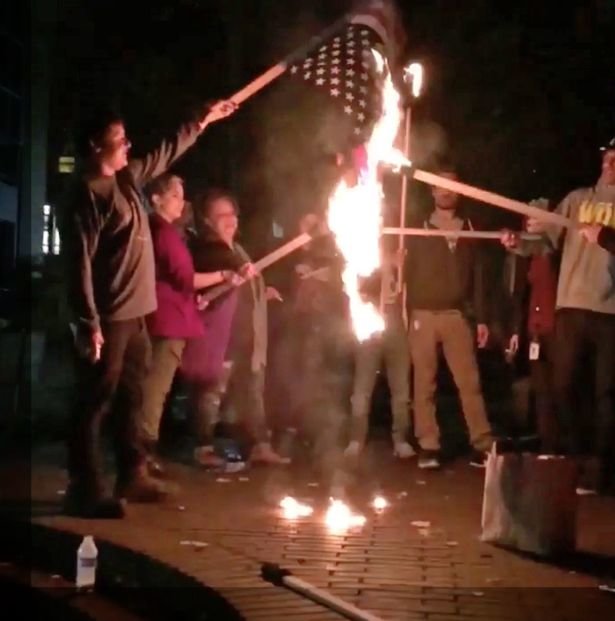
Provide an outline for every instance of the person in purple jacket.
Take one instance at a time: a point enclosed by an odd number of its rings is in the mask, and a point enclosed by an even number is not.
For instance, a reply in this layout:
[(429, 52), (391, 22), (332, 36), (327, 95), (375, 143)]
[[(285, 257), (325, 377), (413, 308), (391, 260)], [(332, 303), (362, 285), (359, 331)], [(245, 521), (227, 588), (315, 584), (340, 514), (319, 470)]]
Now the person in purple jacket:
[(178, 176), (168, 173), (156, 178), (148, 188), (149, 198), (154, 211), (149, 218), (154, 250), (156, 283), (157, 309), (146, 318), (152, 345), (152, 363), (144, 382), (144, 403), (141, 422), (141, 430), (148, 453), (148, 467), (151, 475), (163, 475), (163, 469), (155, 457), (161, 419), (168, 394), (188, 340), (204, 336), (204, 329), (195, 300), (195, 291), (224, 282), (239, 284), (240, 277), (232, 270), (219, 270), (199, 273), (195, 272), (192, 257), (176, 225), (184, 210), (184, 195), (183, 180)]

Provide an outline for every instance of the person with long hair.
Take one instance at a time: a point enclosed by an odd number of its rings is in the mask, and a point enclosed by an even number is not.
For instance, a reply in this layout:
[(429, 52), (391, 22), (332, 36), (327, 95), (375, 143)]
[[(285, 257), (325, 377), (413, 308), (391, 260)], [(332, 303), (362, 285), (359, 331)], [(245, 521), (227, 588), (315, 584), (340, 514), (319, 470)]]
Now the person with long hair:
[(183, 180), (174, 174), (165, 173), (153, 181), (147, 189), (153, 212), (149, 217), (154, 249), (156, 284), (157, 309), (146, 318), (148, 330), (152, 343), (152, 362), (144, 383), (144, 401), (141, 419), (141, 429), (148, 454), (148, 471), (155, 476), (163, 475), (163, 468), (155, 457), (159, 438), (160, 424), (165, 404), (188, 340), (204, 336), (204, 330), (197, 308), (195, 290), (225, 282), (233, 283), (236, 276), (234, 272), (216, 270), (206, 273), (195, 271), (191, 255), (176, 225), (182, 217), (184, 210), (184, 195)]
[(251, 463), (283, 464), (289, 462), (273, 450), (270, 443), (264, 404), (264, 388), (267, 353), (267, 299), (281, 299), (276, 290), (265, 286), (263, 278), (258, 274), (246, 252), (235, 240), (238, 230), (238, 205), (232, 194), (222, 189), (212, 189), (198, 197), (193, 204), (195, 231), (190, 243), (196, 269), (208, 272), (218, 270), (231, 271), (248, 281), (241, 289), (236, 287), (208, 305), (201, 314), (206, 336), (192, 342), (185, 352), (182, 367), (183, 376), (189, 383), (198, 444), (195, 454), (196, 461), (205, 466), (219, 466), (221, 461), (213, 449), (213, 432), (219, 416), (226, 356), (234, 357), (229, 384), (229, 397), (238, 411), (239, 419), (246, 427), (253, 445), (250, 457)]

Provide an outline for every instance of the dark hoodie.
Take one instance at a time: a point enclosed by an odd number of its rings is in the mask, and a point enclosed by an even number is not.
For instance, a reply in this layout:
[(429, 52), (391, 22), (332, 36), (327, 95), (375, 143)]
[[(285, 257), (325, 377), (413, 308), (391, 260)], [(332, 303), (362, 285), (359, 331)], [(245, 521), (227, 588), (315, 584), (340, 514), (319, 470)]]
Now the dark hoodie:
[[(408, 310), (428, 310), (433, 311), (458, 310), (480, 323), (487, 323), (486, 302), (483, 281), (483, 270), (482, 259), (475, 240), (460, 239), (453, 245), (449, 245), (448, 239), (441, 237), (428, 237), (408, 236), (406, 243), (407, 253), (405, 275), (407, 287), (407, 300)], [(463, 223), (462, 230), (472, 230), (471, 223), (466, 219)], [(424, 228), (437, 228), (427, 219), (423, 224)]]

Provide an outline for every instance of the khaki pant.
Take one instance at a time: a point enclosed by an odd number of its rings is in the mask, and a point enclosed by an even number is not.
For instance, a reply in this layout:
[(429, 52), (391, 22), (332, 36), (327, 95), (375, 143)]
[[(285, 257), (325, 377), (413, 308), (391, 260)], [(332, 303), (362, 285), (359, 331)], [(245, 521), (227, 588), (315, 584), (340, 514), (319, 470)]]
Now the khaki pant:
[(160, 423), (164, 409), (166, 400), (171, 388), (175, 374), (181, 362), (182, 356), (186, 341), (182, 339), (170, 339), (153, 337), (152, 342), (152, 363), (144, 382), (144, 398), (141, 422), (141, 430), (145, 441), (151, 444), (155, 444), (159, 438)]
[(470, 324), (460, 311), (413, 311), (410, 320), (410, 343), (414, 372), (415, 433), (422, 450), (440, 450), (440, 434), (436, 419), (435, 393), (438, 364), (437, 346), (441, 342), (444, 355), (458, 390), (472, 445), (476, 450), (485, 450), (491, 447), (492, 436), (481, 391), (480, 381), (475, 352), (475, 339)]
[(386, 326), (384, 332), (376, 335), (364, 342), (357, 343), (355, 355), (355, 370), (352, 400), (351, 439), (364, 444), (367, 436), (370, 406), (372, 395), (377, 379), (377, 375), (383, 361), (386, 369), (386, 375), (391, 395), (392, 427), (393, 442), (406, 442), (409, 424), (409, 384), (410, 364), (406, 332), (400, 307), (387, 308), (385, 315)]

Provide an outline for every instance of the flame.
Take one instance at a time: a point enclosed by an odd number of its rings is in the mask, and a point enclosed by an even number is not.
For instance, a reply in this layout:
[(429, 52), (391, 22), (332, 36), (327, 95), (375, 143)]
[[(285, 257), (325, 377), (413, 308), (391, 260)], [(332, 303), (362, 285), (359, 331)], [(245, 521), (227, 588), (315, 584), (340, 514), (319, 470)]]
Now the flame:
[(423, 66), (419, 63), (414, 62), (404, 68), (404, 81), (411, 83), (412, 93), (415, 98), (419, 97), (421, 92), (424, 78)]
[(313, 514), (313, 508), (308, 505), (303, 504), (288, 495), (280, 501), (279, 505), (283, 510), (283, 514), (286, 519), (293, 520), (302, 517), (307, 517)]
[(342, 278), (349, 301), (353, 329), (358, 339), (363, 341), (384, 329), (384, 321), (377, 308), (372, 304), (363, 300), (359, 292), (359, 278), (370, 276), (380, 265), (381, 255), (379, 238), (382, 221), (382, 207), (383, 197), (382, 184), (378, 175), (378, 163), (383, 162), (399, 161), (400, 152), (393, 147), (401, 120), (400, 95), (395, 88), (384, 57), (376, 51), (372, 50), (378, 72), (386, 73), (382, 90), (383, 111), (366, 145), (366, 165), (356, 185), (350, 186), (345, 178), (341, 180), (330, 197), (328, 219), (329, 226), (335, 237), (338, 247), (345, 259), (345, 266)]
[(387, 508), (389, 505), (388, 501), (384, 497), (380, 496), (376, 496), (372, 502), (372, 505), (375, 510), (380, 512)]
[(325, 523), (331, 534), (342, 534), (351, 528), (356, 527), (361, 527), (365, 524), (366, 519), (363, 515), (353, 514), (349, 507), (340, 500), (331, 499), (330, 505), (325, 516)]

